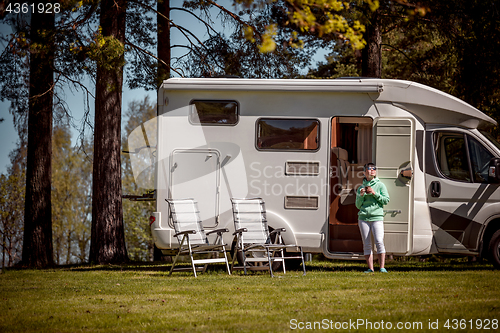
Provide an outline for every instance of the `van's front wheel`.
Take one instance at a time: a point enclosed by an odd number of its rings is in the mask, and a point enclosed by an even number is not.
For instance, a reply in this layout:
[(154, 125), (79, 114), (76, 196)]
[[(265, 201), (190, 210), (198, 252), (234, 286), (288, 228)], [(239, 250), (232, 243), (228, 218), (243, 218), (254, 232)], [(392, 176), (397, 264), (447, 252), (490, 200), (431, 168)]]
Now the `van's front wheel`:
[(500, 229), (493, 234), (488, 247), (488, 252), (489, 258), (492, 263), (495, 267), (495, 268), (500, 269)]

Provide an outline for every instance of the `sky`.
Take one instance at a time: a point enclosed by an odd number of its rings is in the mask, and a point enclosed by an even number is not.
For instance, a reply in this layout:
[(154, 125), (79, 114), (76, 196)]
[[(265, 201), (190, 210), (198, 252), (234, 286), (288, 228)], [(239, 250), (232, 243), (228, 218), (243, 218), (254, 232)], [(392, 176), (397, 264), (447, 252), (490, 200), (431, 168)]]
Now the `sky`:
[[(14, 128), (12, 116), (9, 112), (9, 102), (0, 102), (0, 117), (5, 119), (0, 125), (0, 173), (5, 174), (10, 163), (9, 154), (16, 146), (18, 139), (18, 135)], [(67, 89), (63, 92), (66, 98), (65, 102), (69, 105), (75, 127), (72, 131), (72, 143), (77, 145), (78, 131), (82, 126), (82, 120), (84, 112), (84, 96), (82, 92), (72, 92)], [(177, 10), (171, 10), (171, 19), (190, 29), (201, 41), (208, 37), (205, 26), (191, 15), (185, 12)], [(124, 83), (123, 89), (122, 110), (122, 114), (125, 113), (130, 102), (143, 100), (147, 95), (153, 103), (157, 100), (156, 91), (146, 91), (142, 89), (129, 90)], [(171, 45), (185, 45), (187, 42), (185, 37), (176, 29), (171, 29)], [(212, 17), (214, 24), (213, 28), (221, 33), (224, 30), (217, 18), (218, 11), (213, 10), (215, 14)], [(172, 58), (181, 56), (185, 53), (185, 49), (181, 48), (172, 48)], [(4, 35), (11, 32), (10, 26), (0, 25), (0, 33)], [(230, 4), (234, 1), (228, 0), (216, 1), (227, 8), (233, 8)], [(181, 7), (183, 0), (171, 0), (171, 7)], [(93, 114), (94, 110), (94, 101), (90, 100), (91, 113)], [(0, 50), (6, 46), (0, 43)], [(123, 118), (122, 125), (128, 120)], [(179, 76), (172, 72), (172, 76)], [(324, 60), (321, 55), (319, 60)]]

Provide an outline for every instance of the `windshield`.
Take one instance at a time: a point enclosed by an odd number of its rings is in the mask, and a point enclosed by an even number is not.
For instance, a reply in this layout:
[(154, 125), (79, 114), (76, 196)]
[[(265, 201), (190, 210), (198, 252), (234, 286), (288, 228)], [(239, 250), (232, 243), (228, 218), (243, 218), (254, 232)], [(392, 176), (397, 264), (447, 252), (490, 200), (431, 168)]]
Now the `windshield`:
[(495, 137), (488, 132), (481, 130), (480, 129), (481, 134), (483, 134), (490, 142), (494, 144), (496, 148), (500, 150), (500, 144)]

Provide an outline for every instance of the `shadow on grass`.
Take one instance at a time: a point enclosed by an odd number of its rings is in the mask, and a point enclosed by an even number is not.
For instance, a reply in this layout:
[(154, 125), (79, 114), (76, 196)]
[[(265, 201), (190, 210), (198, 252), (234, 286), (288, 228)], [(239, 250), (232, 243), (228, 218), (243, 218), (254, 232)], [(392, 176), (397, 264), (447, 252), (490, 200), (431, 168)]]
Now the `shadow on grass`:
[(399, 272), (418, 271), (494, 271), (495, 269), (492, 264), (486, 263), (419, 263), (414, 263), (416, 264), (408, 265), (409, 264), (393, 266), (391, 265), (386, 265), (390, 270)]
[[(461, 271), (495, 271), (494, 267), (488, 263), (474, 263), (452, 262), (448, 263), (424, 262), (389, 262), (385, 265), (389, 272), (412, 272)], [(164, 277), (170, 270), (172, 264), (156, 263), (131, 263), (122, 265), (110, 265), (88, 266), (72, 267), (71, 271), (145, 271), (162, 273), (157, 276)], [(339, 262), (310, 262), (306, 264), (306, 272), (329, 272), (333, 273), (338, 272), (363, 272), (367, 269), (365, 263)], [(200, 274), (227, 274), (226, 268), (222, 265), (209, 265), (206, 272)], [(247, 275), (269, 275), (269, 271), (251, 271)], [(172, 276), (189, 274), (193, 274), (191, 270), (184, 272), (174, 272)], [(287, 268), (287, 272), (302, 272), (302, 267), (291, 269)], [(175, 266), (190, 269), (189, 263)], [(232, 273), (241, 276), (243, 272), (236, 271)], [(280, 269), (274, 272), (282, 275), (282, 270)], [(374, 264), (377, 271), (378, 265)]]
[[(469, 262), (464, 258), (431, 260), (422, 262), (415, 258), (403, 260), (388, 260), (385, 267), (391, 272), (433, 271), (495, 271), (494, 266), (486, 261)], [(77, 272), (96, 271), (100, 271), (159, 272), (158, 276), (164, 276), (170, 271), (171, 263), (165, 262), (131, 262), (120, 264), (104, 264), (100, 265), (84, 264), (65, 265), (55, 266), (47, 269), (66, 270)], [(314, 260), (306, 263), (306, 272), (362, 272), (367, 269), (364, 261), (321, 260)], [(221, 264), (209, 265), (205, 274), (227, 274), (225, 266)], [(292, 266), (286, 266), (286, 271), (302, 271), (302, 266)], [(188, 269), (192, 266), (187, 262), (183, 262), (175, 266)], [(268, 271), (255, 272), (249, 272), (249, 275), (256, 274), (258, 275), (265, 274), (269, 275)], [(28, 268), (22, 267), (11, 267), (4, 270), (23, 270)], [(275, 273), (282, 273), (282, 269), (278, 269)], [(378, 271), (378, 265), (375, 261), (375, 267)], [(173, 276), (180, 273), (174, 272)], [(191, 270), (186, 272), (192, 274)]]
[[(418, 260), (404, 261), (393, 260), (387, 261), (385, 267), (391, 272), (433, 271), (494, 271), (495, 269), (492, 264), (488, 263), (487, 261), (481, 262), (469, 262), (463, 259), (459, 260), (449, 259), (448, 260), (438, 261), (428, 261), (422, 262)], [(331, 271), (354, 272), (361, 272), (366, 271), (367, 267), (364, 261), (355, 262), (349, 261), (333, 261), (331, 262), (327, 262), (311, 263), (309, 266), (305, 265), (309, 271), (324, 271), (326, 266), (332, 266)], [(379, 265), (375, 261), (375, 269), (378, 270)]]

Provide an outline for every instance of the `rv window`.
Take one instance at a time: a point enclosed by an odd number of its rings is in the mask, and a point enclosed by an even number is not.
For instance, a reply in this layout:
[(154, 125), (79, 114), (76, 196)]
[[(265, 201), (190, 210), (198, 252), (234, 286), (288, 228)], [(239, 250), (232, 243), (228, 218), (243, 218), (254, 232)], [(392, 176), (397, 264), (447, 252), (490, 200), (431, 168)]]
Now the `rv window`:
[(269, 149), (274, 150), (317, 150), (319, 146), (319, 121), (310, 119), (266, 119), (262, 118), (257, 121), (257, 148), (265, 150)]
[[(488, 181), (488, 172), (490, 160), (494, 157), (492, 153), (487, 150), (484, 146), (475, 139), (468, 135), (453, 133), (438, 133), (436, 143), (436, 159), (441, 172), (446, 176), (455, 180), (480, 183)], [(472, 170), (472, 181), (471, 178), (470, 167)]]
[(470, 176), (466, 144), (465, 138), (463, 134), (445, 133), (439, 133), (437, 142), (436, 159), (441, 172), (448, 177), (455, 180), (471, 182)]
[(470, 157), (472, 169), (473, 170), (474, 182), (479, 182), (479, 183), (488, 181), (488, 173), (490, 160), (494, 157), (488, 150), (477, 141), (469, 136), (467, 136)]
[(235, 101), (217, 101), (199, 100), (195, 100), (190, 103), (190, 111), (189, 118), (191, 123), (196, 124), (230, 125), (236, 124), (238, 120), (238, 103)]

